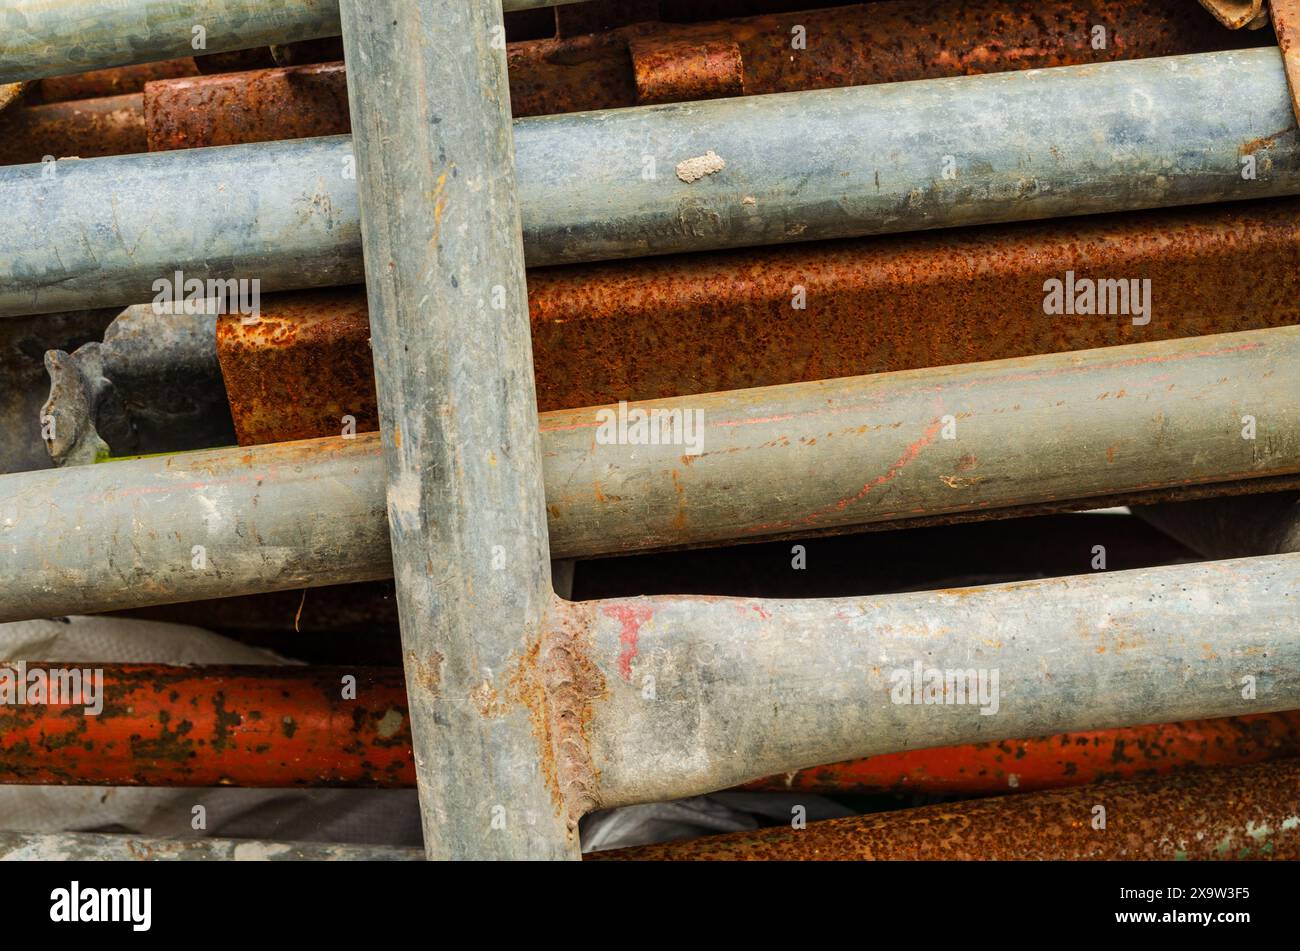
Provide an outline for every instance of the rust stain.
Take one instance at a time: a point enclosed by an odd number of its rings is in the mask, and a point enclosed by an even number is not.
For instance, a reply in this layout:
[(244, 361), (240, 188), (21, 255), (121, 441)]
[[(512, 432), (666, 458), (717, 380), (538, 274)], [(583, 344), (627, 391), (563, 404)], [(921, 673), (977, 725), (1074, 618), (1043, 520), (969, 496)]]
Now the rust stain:
[(620, 643), (623, 647), (618, 659), (619, 674), (625, 682), (631, 682), (631, 666), (638, 653), (638, 642), (640, 629), (653, 615), (653, 609), (647, 605), (614, 603), (601, 605), (600, 609), (603, 614), (620, 624)]

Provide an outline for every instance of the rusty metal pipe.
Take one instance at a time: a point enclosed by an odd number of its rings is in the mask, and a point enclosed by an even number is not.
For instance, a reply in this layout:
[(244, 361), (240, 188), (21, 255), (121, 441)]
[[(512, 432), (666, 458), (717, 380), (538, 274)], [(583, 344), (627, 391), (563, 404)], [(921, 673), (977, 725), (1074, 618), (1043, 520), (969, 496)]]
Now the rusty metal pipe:
[(1028, 739), (1012, 739), (887, 754), (779, 774), (746, 784), (745, 788), (763, 791), (837, 793), (918, 793), (930, 795), (978, 796), (1052, 789), (1120, 779), (1142, 778), (1215, 766), (1230, 766), (1300, 756), (1300, 711), (1080, 732)]
[[(1279, 52), (1262, 49), (527, 119), (516, 122), (516, 166), (528, 263), (539, 265), (874, 234), (1003, 221), (1290, 194), (1300, 191), (1300, 150)], [(357, 282), (361, 276), (355, 182), (345, 174), (353, 155), (347, 137), (322, 138), (60, 163), (52, 175), (35, 166), (0, 168), (0, 205), (11, 209), (14, 226), (0, 236), (0, 314), (13, 315), (148, 299), (154, 280), (179, 268), (196, 279), (256, 275), (263, 290)], [(183, 204), (190, 210), (181, 229), (160, 211)], [(1232, 101), (1232, 108), (1206, 111), (1205, 102)], [(1243, 156), (1254, 160), (1253, 178), (1244, 174)]]
[(0, 165), (39, 163), (46, 156), (87, 158), (147, 151), (142, 97), (139, 93), (83, 100), (32, 105), (15, 109), (0, 118)]
[[(628, 107), (641, 104), (821, 89), (1204, 52), (1247, 45), (1253, 38), (1224, 31), (1209, 18), (1190, 13), (1184, 0), (1153, 0), (1138, 5), (1122, 0), (1045, 0), (1033, 3), (1009, 3), (1005, 0), (902, 0), (694, 24), (644, 22), (588, 35), (510, 43), (507, 49), (512, 111), (518, 117)], [(146, 117), (152, 149), (191, 148), (350, 132), (342, 63), (315, 66), (235, 72), (183, 81), (151, 83), (146, 92)], [(1094, 45), (1094, 28), (1105, 30), (1100, 48)], [(803, 48), (791, 46), (801, 31)]]
[[(539, 406), (543, 411), (955, 364), (1300, 323), (1300, 200), (1287, 199), (1083, 219), (1063, 229), (1058, 223), (1030, 223), (882, 238), (532, 270), (527, 277)], [(360, 287), (265, 295), (256, 324), (228, 314), (218, 324), (217, 349), (241, 446), (338, 434), (350, 415), (358, 432), (378, 428), (365, 293)], [(1044, 284), (1070, 273), (1083, 281), (1132, 276), (1151, 280), (1151, 321), (1140, 326), (1122, 316), (1045, 316)], [(717, 360), (717, 356), (743, 340), (745, 360)], [(916, 314), (927, 315), (918, 333)]]
[(1299, 859), (1300, 826), (1295, 811), (1300, 789), (1300, 762), (1293, 761), (1183, 774), (1154, 780), (1108, 784), (933, 806), (812, 823), (804, 829), (774, 828), (667, 844), (595, 853), (590, 858), (625, 860), (1185, 860)]
[[(150, 665), (103, 665), (103, 712), (90, 717), (72, 705), (6, 705), (0, 712), (0, 782), (11, 784), (291, 787), (349, 786), (402, 789), (416, 784), (402, 671), (390, 668), (187, 668)], [(754, 790), (823, 792), (913, 792), (962, 796), (1033, 790), (1300, 755), (1300, 711), (1295, 711), (907, 751), (775, 775), (746, 785)]]
[[(279, 0), (271, 5), (261, 0), (80, 0), (73, 12), (64, 0), (8, 0), (5, 11), (5, 32), (0, 38), (0, 83), (163, 60), (192, 55), (197, 50), (210, 54), (339, 35), (339, 0)], [(509, 11), (555, 6), (582, 0), (501, 0), (502, 9)]]
[(94, 665), (102, 668), (102, 712), (87, 716), (80, 706), (63, 704), (7, 704), (0, 708), (0, 783), (41, 784), (288, 787), (293, 786), (409, 786), (414, 784), (409, 721), (400, 670), (353, 668), (168, 667), (153, 665)]
[[(1289, 327), (1094, 350), (543, 414), (540, 420), (551, 555), (557, 558), (772, 537), (945, 513), (986, 512), (1009, 507), (1300, 472), (1299, 394), (1290, 370), (1300, 358), (1300, 328)], [(391, 574), (378, 439), (368, 434), (244, 449), (215, 451), (0, 477), (0, 553), (6, 554), (0, 620), (42, 617), (380, 578)], [(638, 419), (660, 409), (654, 445)], [(1242, 417), (1255, 416), (1258, 439), (1243, 439)]]

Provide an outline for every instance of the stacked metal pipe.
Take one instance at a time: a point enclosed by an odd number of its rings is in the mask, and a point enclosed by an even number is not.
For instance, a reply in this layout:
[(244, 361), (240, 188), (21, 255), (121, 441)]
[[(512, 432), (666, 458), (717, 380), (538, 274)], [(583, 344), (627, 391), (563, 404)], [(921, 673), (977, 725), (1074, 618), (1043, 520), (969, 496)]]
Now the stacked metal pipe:
[[(1300, 566), (1294, 491), (1300, 488), (1300, 333), (1296, 318), (1300, 152), (1287, 31), (1232, 32), (1192, 5), (1053, 2), (1010, 13), (1000, 1), (904, 0), (703, 23), (623, 22), (575, 37), (573, 12), (557, 12), (555, 37), (513, 39), (499, 8), (459, 0), (303, 2), (96, 0), (78, 18), (45, 0), (17, 0), (0, 43), (0, 81), (30, 84), (0, 120), (0, 342), (47, 327), (50, 397), (31, 419), (22, 460), (43, 443), (57, 465), (0, 475), (0, 621), (104, 612), (394, 578), (405, 672), (366, 669), (362, 697), (337, 697), (338, 669), (240, 670), (123, 666), (104, 672), (118, 702), (103, 719), (54, 702), (1, 713), (0, 780), (16, 783), (419, 786), (427, 856), (576, 858), (587, 812), (732, 788), (1003, 797), (930, 807), (622, 857), (929, 857), (935, 827), (967, 857), (1202, 857), (1208, 835), (1238, 858), (1292, 855), (1300, 679)], [(1107, 572), (1105, 547), (1066, 577), (839, 598), (653, 596), (560, 598), (550, 561), (785, 539), (794, 569), (815, 537), (992, 518), (1128, 505), (1187, 546), (1181, 563)], [(10, 857), (139, 853), (121, 840), (11, 838), (0, 845)], [(1125, 816), (1110, 839), (1036, 841), (1034, 829), (1066, 827), (1101, 796)], [(129, 307), (111, 328), (69, 337), (66, 311)], [(1212, 830), (1177, 828), (1188, 796), (1224, 801)], [(320, 858), (412, 856), (269, 843), (263, 854)], [(145, 307), (161, 284), (210, 309)], [(175, 717), (219, 694), (213, 722)], [(240, 858), (238, 845), (213, 841), (203, 855)], [(1265, 850), (1249, 831), (1262, 821), (1276, 834)], [(562, 3), (504, 0), (507, 13)], [(255, 308), (233, 307), (255, 280)], [(189, 27), (203, 7), (204, 46)]]

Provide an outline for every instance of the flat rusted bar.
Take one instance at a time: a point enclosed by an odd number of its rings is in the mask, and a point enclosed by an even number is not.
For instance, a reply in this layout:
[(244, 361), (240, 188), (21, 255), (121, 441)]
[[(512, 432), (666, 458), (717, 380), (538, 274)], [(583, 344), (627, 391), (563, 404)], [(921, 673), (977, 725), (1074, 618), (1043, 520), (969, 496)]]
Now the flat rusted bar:
[(1297, 817), (1297, 800), (1300, 795), (1300, 761), (1285, 761), (1173, 776), (947, 804), (812, 823), (800, 830), (783, 827), (598, 853), (589, 858), (631, 860), (1179, 860), (1300, 859), (1300, 821)]
[(41, 162), (45, 156), (86, 158), (148, 151), (141, 93), (31, 105), (13, 109), (0, 117), (0, 165), (20, 164)]
[[(1117, 347), (541, 414), (540, 421), (551, 556), (560, 558), (775, 537), (928, 516), (984, 512), (1221, 482), (1291, 476), (1300, 471), (1299, 393), (1288, 370), (1300, 360), (1300, 326)], [(391, 572), (378, 441), (374, 433), (0, 476), (0, 550), (8, 549), (11, 577), (0, 591), (0, 620), (14, 620), (380, 578)], [(193, 570), (190, 546), (204, 544), (213, 570)], [(657, 441), (627, 425), (658, 418)], [(1258, 439), (1243, 439), (1241, 419), (1253, 415)], [(138, 526), (166, 528), (154, 538)], [(1052, 466), (1037, 464), (1049, 452)]]
[[(539, 408), (543, 411), (964, 363), (1300, 323), (1300, 200), (1284, 200), (1083, 219), (1063, 228), (1057, 223), (1032, 223), (851, 241), (531, 270), (527, 279)], [(358, 432), (377, 428), (366, 304), (361, 287), (265, 296), (259, 324), (229, 314), (218, 323), (217, 350), (241, 446), (338, 434), (350, 414)], [(1138, 324), (1123, 315), (1044, 315), (1044, 282), (1068, 275), (1083, 282), (1137, 276), (1152, 282), (1150, 322)], [(717, 360), (739, 340), (744, 342), (745, 360)], [(917, 332), (918, 313), (929, 330)]]
[(120, 67), (46, 78), (39, 81), (38, 86), (41, 99), (48, 103), (81, 99), (89, 99), (143, 92), (147, 82), (198, 75), (198, 71), (192, 56), (178, 59)]
[(0, 783), (257, 787), (334, 786), (386, 787), (415, 785), (409, 722), (400, 670), (347, 667), (171, 667), (152, 665), (99, 665), (98, 712), (88, 713), (82, 704), (7, 704), (0, 708)]
[[(1118, 0), (1084, 3), (1074, 0), (1008, 4), (1003, 0), (916, 2), (906, 0), (689, 25), (642, 23), (587, 35), (510, 43), (508, 49), (512, 112), (517, 117), (624, 107), (633, 105), (881, 83), (1202, 52), (1248, 45), (1248, 36), (1226, 32), (1209, 18), (1187, 10), (1186, 0), (1161, 0), (1139, 4)], [(341, 63), (329, 70), (281, 69), (150, 84), (145, 110), (152, 149), (168, 149), (261, 141), (350, 131)], [(791, 48), (794, 26), (805, 30), (806, 49)], [(1093, 26), (1106, 28), (1105, 46), (1093, 48)]]
[(1140, 778), (1216, 766), (1231, 766), (1300, 756), (1300, 710), (1278, 713), (1092, 731), (1026, 739), (1014, 739), (888, 754), (778, 774), (745, 785), (751, 790), (824, 793), (918, 793), (930, 795), (976, 796), (1060, 788), (1110, 780)]

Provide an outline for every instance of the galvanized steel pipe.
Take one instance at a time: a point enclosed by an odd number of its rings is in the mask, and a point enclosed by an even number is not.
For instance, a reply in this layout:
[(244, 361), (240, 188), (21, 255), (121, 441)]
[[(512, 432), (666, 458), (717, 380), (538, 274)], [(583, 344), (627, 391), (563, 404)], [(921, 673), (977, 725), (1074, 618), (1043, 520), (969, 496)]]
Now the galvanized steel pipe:
[[(0, 34), (0, 83), (156, 61), (202, 53), (217, 53), (340, 35), (339, 0), (154, 0), (79, 0), (71, 4), (63, 0), (6, 0)], [(555, 6), (582, 0), (500, 0), (503, 10), (510, 11)]]
[[(1292, 372), (1300, 358), (1300, 326), (630, 404), (623, 415), (658, 409), (701, 419), (699, 456), (681, 444), (648, 445), (618, 440), (618, 406), (555, 412), (540, 416), (551, 555), (558, 558), (778, 536), (946, 513), (963, 513), (1300, 472), (1300, 396)], [(392, 576), (378, 436), (369, 434), (2, 476), (0, 490), (0, 621), (80, 613)], [(1255, 416), (1255, 440), (1243, 438), (1242, 416)]]
[(386, 503), (426, 853), (433, 859), (578, 858), (576, 820), (554, 807), (545, 774), (539, 769), (529, 707), (502, 703), (489, 681), (538, 637), (553, 595), (537, 415), (505, 55), (492, 39), (501, 29), (501, 12), (474, 0), (341, 0), (361, 207), (371, 334), (387, 488)]
[[(575, 651), (590, 668), (571, 715), (584, 718), (594, 772), (587, 780), (600, 807), (670, 799), (725, 788), (766, 774), (879, 753), (1012, 737), (1289, 709), (1300, 706), (1300, 553), (957, 589), (843, 599), (777, 600), (672, 596), (635, 598), (573, 604)], [(929, 700), (924, 693), (936, 672), (938, 686)]]
[[(1042, 70), (524, 119), (516, 123), (516, 165), (528, 262), (541, 265), (1300, 193), (1300, 151), (1282, 61), (1275, 47)], [(0, 169), (0, 201), (13, 225), (0, 236), (0, 314), (13, 315), (146, 300), (153, 280), (180, 267), (191, 277), (257, 276), (264, 290), (353, 282), (360, 278), (355, 182), (344, 174), (352, 153), (348, 137), (58, 163), (53, 175), (34, 165)], [(183, 228), (172, 223), (177, 208), (184, 208)]]

